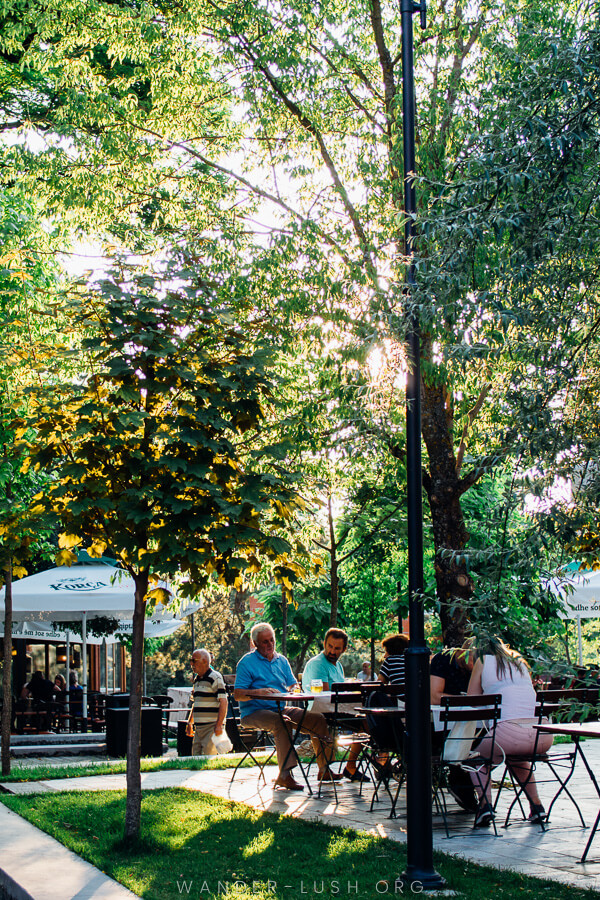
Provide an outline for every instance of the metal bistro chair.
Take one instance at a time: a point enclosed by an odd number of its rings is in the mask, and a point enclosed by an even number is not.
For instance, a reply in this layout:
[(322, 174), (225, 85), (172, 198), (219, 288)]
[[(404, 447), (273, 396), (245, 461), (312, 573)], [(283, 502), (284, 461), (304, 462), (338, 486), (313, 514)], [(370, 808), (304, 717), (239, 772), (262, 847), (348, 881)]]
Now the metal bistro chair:
[(98, 692), (91, 692), (88, 696), (88, 714), (87, 723), (91, 731), (98, 733), (106, 730), (106, 703), (107, 699), (106, 694)]
[(271, 746), (271, 751), (267, 759), (261, 763), (254, 754), (259, 746), (263, 747), (271, 741), (271, 734), (263, 729), (254, 729), (243, 725), (238, 702), (234, 696), (234, 685), (225, 684), (228, 698), (228, 713), (226, 727), (227, 732), (234, 746), (234, 750), (243, 752), (233, 772), (230, 782), (234, 780), (236, 773), (244, 761), (249, 757), (259, 769), (259, 776), (266, 782), (264, 771), (265, 766), (269, 764), (276, 751), (275, 747)]
[[(367, 727), (369, 734), (369, 742), (363, 753), (363, 759), (368, 771), (373, 775), (374, 787), (370, 807), (371, 812), (375, 802), (379, 800), (379, 792), (382, 787), (391, 800), (390, 818), (395, 818), (399, 794), (405, 779), (404, 752), (404, 723), (402, 715), (385, 716), (374, 714), (367, 714)], [(401, 685), (378, 683), (361, 683), (361, 691), (364, 706), (370, 708), (398, 708), (405, 696), (405, 687)], [(381, 762), (382, 756), (386, 756), (386, 762)]]
[[(433, 802), (436, 810), (442, 817), (447, 837), (450, 837), (446, 796), (449, 786), (448, 780), (450, 767), (458, 766), (477, 778), (479, 788), (484, 796), (491, 780), (491, 774), (494, 767), (495, 731), (501, 712), (501, 694), (488, 695), (472, 695), (445, 696), (440, 699), (440, 720), (443, 726), (443, 744), (441, 753), (432, 756), (432, 778)], [(477, 749), (480, 738), (492, 736), (489, 748), (484, 755)], [(497, 834), (495, 820), (491, 819), (496, 836)]]
[(174, 698), (165, 694), (163, 695), (153, 695), (152, 699), (154, 704), (160, 708), (162, 716), (164, 733), (164, 739), (167, 744), (169, 736), (170, 712), (170, 708), (173, 703)]
[[(345, 764), (352, 745), (360, 743), (361, 749), (357, 762), (357, 771), (361, 773), (364, 767), (363, 756), (363, 751), (369, 740), (369, 735), (357, 729), (360, 719), (355, 715), (339, 708), (343, 705), (350, 704), (357, 707), (362, 705), (362, 696), (358, 682), (355, 684), (344, 682), (330, 684), (332, 706), (334, 711), (324, 713), (328, 724), (331, 737), (331, 741), (320, 741), (325, 752), (333, 752), (334, 756), (331, 762), (333, 764), (337, 751), (341, 751), (342, 755), (339, 765), (339, 772)], [(319, 798), (324, 787), (332, 787), (336, 804), (338, 802), (336, 780), (332, 781), (320, 781), (317, 796)], [(314, 753), (307, 768), (315, 761)], [(361, 781), (359, 793), (362, 793), (363, 784)]]
[[(549, 805), (544, 821), (538, 822), (544, 832), (552, 809), (559, 796), (564, 792), (575, 807), (583, 828), (585, 823), (580, 807), (567, 786), (573, 774), (576, 760), (576, 748), (542, 752), (538, 751), (538, 731), (532, 753), (523, 755), (507, 754), (501, 785), (504, 785), (505, 777), (509, 776), (515, 795), (508, 809), (503, 826), (508, 828), (513, 810), (518, 805), (524, 820), (528, 818), (527, 810), (523, 803), (523, 796), (526, 787), (534, 772), (542, 765), (546, 766), (552, 777), (544, 780), (558, 783), (558, 789)], [(590, 714), (594, 715), (597, 711), (598, 693), (596, 689), (580, 688), (541, 691), (537, 693), (536, 714), (539, 724), (546, 718), (552, 717), (556, 720), (572, 720), (575, 714), (580, 722), (586, 720)], [(513, 774), (511, 767), (523, 762), (530, 763), (530, 774), (524, 782), (520, 783)]]
[(341, 750), (343, 754), (339, 767), (341, 771), (346, 762), (351, 746), (357, 744), (361, 744), (361, 752), (357, 760), (357, 769), (360, 773), (365, 763), (362, 758), (362, 752), (369, 742), (369, 734), (364, 731), (364, 720), (354, 714), (340, 708), (342, 705), (363, 706), (363, 696), (360, 682), (353, 683), (352, 682), (331, 683), (331, 701), (334, 709), (332, 714), (326, 714), (335, 743), (336, 748)]

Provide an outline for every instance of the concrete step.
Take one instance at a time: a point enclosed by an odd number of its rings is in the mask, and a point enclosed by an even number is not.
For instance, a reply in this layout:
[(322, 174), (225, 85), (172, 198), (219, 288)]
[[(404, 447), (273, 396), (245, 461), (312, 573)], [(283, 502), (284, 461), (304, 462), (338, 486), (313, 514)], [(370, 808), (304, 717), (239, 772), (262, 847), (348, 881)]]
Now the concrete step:
[(90, 742), (79, 743), (71, 742), (62, 744), (54, 743), (17, 745), (11, 747), (11, 756), (14, 758), (22, 758), (31, 756), (40, 757), (46, 757), (72, 755), (101, 755), (105, 756), (107, 752), (104, 740), (102, 743), (88, 743)]

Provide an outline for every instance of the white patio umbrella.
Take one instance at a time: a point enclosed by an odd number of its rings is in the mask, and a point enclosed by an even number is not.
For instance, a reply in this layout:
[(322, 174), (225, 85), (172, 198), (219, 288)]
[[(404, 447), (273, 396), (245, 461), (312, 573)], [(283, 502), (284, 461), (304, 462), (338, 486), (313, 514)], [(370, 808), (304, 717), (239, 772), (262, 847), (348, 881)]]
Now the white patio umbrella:
[[(84, 617), (88, 620), (94, 617), (112, 616), (116, 618), (131, 619), (133, 614), (135, 586), (133, 579), (128, 573), (108, 564), (80, 562), (70, 567), (62, 566), (28, 576), (14, 582), (12, 587), (13, 601), (13, 622), (34, 620), (40, 622), (83, 621)], [(172, 619), (180, 612), (179, 608), (168, 612), (160, 603), (153, 612), (153, 619), (162, 621)], [(4, 612), (4, 587), (0, 591), (0, 613)], [(159, 587), (168, 588), (166, 584), (160, 582)], [(191, 606), (181, 613), (189, 614)]]
[[(56, 622), (81, 622), (83, 708), (87, 710), (87, 662), (86, 649), (88, 641), (87, 622), (94, 617), (113, 617), (130, 621), (133, 617), (135, 585), (132, 577), (127, 573), (101, 561), (81, 559), (71, 567), (62, 566), (28, 576), (14, 582), (12, 588), (13, 606), (12, 623), (34, 622), (39, 625)], [(153, 611), (152, 619), (156, 622), (174, 622), (179, 615), (187, 616), (197, 609), (199, 604), (189, 604), (185, 606), (176, 603), (173, 610), (167, 611), (161, 603)], [(0, 618), (4, 621), (4, 587), (0, 591)], [(70, 636), (67, 630), (65, 637), (68, 658)], [(166, 584), (160, 582), (159, 587), (168, 588)]]

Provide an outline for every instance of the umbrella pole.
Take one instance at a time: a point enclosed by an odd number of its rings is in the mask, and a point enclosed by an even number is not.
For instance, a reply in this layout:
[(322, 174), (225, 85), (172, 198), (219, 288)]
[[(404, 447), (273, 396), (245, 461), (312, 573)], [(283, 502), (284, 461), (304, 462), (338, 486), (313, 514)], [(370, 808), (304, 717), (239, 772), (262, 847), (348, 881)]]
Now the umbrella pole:
[(82, 653), (83, 657), (82, 664), (82, 677), (83, 683), (82, 708), (83, 720), (84, 724), (87, 723), (87, 649), (87, 618), (86, 613), (83, 613), (82, 622)]
[[(66, 705), (66, 711), (68, 717), (70, 713), (70, 689), (71, 691), (70, 682), (70, 631), (67, 629), (66, 636), (66, 688), (67, 692)], [(66, 720), (70, 722), (70, 718)]]

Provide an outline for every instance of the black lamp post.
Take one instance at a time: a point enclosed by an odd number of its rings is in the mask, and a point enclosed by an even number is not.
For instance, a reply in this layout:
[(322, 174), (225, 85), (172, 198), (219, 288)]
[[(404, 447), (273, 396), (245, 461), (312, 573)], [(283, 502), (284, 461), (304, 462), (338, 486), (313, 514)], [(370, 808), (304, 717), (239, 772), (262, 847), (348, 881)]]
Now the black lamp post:
[[(434, 890), (444, 886), (446, 881), (433, 869), (433, 858), (429, 654), (424, 635), (422, 500), (420, 359), (420, 330), (418, 314), (411, 311), (408, 322), (408, 368), (406, 394), (407, 468), (407, 509), (410, 643), (405, 653), (406, 667), (406, 740), (405, 745), (407, 769), (407, 869), (402, 875), (403, 882), (419, 882), (425, 890)], [(405, 254), (409, 262), (406, 277), (406, 295), (409, 300), (415, 285), (415, 268), (413, 260), (415, 229), (416, 195), (414, 182), (415, 170), (415, 106), (413, 44), (413, 14), (419, 10), (422, 29), (426, 26), (426, 1), (401, 0), (402, 28), (403, 128), (405, 223)]]

